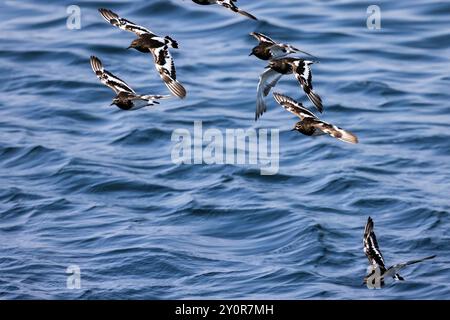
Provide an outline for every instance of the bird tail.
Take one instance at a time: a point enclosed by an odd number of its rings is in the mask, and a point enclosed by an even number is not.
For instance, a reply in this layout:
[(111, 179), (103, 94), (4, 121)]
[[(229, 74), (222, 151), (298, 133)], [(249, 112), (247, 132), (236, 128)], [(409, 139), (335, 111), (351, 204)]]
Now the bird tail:
[(167, 36), (163, 39), (165, 39), (165, 44), (166, 44), (175, 49), (178, 49), (179, 47), (178, 42), (172, 38), (168, 36)]

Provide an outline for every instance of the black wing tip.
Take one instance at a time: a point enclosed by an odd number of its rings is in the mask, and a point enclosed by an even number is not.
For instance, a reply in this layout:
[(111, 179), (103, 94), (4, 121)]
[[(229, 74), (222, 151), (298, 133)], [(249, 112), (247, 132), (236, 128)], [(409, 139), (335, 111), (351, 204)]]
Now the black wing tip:
[(283, 95), (277, 92), (273, 92), (272, 94), (276, 102), (280, 104), (282, 103), (282, 97), (284, 97)]
[(374, 228), (374, 223), (371, 217), (369, 216), (367, 220), (367, 222), (365, 227), (365, 231), (364, 233), (366, 238), (373, 230)]
[(259, 120), (259, 119), (267, 110), (267, 106), (264, 104), (261, 109), (259, 105), (257, 105), (257, 108), (255, 114), (255, 122)]
[(113, 13), (110, 9), (104, 8), (99, 8), (98, 11), (103, 15), (107, 13)]
[(273, 92), (273, 95), (275, 99), (277, 102), (281, 101), (281, 98), (287, 98), (286, 96), (278, 92)]
[(318, 104), (320, 105), (316, 106), (319, 112), (322, 113), (323, 113), (323, 105), (322, 104)]
[(103, 67), (101, 60), (97, 57), (93, 55), (91, 55), (90, 58), (90, 63), (92, 68), (94, 72), (102, 71)]
[(110, 22), (114, 19), (118, 19), (118, 14), (117, 14), (111, 10), (106, 8), (99, 8), (98, 10), (104, 19)]
[(302, 105), (302, 104), (290, 97), (286, 95), (282, 94), (278, 92), (273, 92), (273, 95), (275, 99), (279, 104), (283, 104), (283, 102), (289, 102), (297, 104)]
[(240, 10), (239, 8), (238, 13), (239, 13), (244, 16), (253, 20), (258, 21), (258, 19), (253, 15), (243, 10)]
[(187, 94), (187, 92), (183, 85), (177, 81), (173, 79), (169, 78), (165, 79), (164, 80), (166, 84), (166, 85), (173, 94), (179, 98), (182, 99), (186, 98)]

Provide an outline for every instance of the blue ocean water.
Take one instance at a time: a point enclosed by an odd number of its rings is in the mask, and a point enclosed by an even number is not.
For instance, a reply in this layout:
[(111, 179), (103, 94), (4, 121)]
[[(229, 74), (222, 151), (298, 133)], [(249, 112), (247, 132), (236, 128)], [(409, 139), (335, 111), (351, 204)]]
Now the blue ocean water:
[[(3, 1), (0, 5), (0, 71), (2, 75), (0, 109), (0, 299), (370, 299), (449, 299), (450, 196), (450, 38), (448, 1), (376, 1), (381, 10), (381, 30), (366, 28), (367, 10), (372, 1), (259, 1), (241, 0), (238, 5), (260, 18), (255, 22), (216, 6), (201, 6), (182, 0), (114, 1)], [(351, 146), (328, 137), (312, 138), (290, 131), (296, 120), (268, 97), (268, 112), (255, 124), (254, 113), (258, 76), (267, 64), (248, 55), (256, 42), (247, 34), (255, 30), (319, 56), (321, 63), (313, 66), (314, 84), (325, 105), (323, 118), (357, 134), (361, 143)], [(125, 49), (134, 36), (109, 26), (97, 13), (99, 6), (109, 8), (159, 34), (173, 36), (180, 44), (180, 49), (173, 51), (179, 79), (188, 89), (188, 98), (163, 101), (158, 107), (127, 113), (109, 105), (114, 94), (97, 80), (89, 65), (89, 55), (100, 56), (106, 68), (130, 83), (139, 93), (169, 93), (154, 69), (151, 56)], [(255, 165), (184, 165), (171, 162), (172, 132), (178, 128), (192, 130), (194, 121), (202, 121), (204, 128), (257, 128), (280, 129), (280, 173), (264, 177)], [(361, 246), (364, 226), (369, 214), (374, 219), (377, 236), (387, 265), (436, 253), (437, 259), (410, 267), (402, 272), (407, 281), (390, 285), (380, 290), (370, 290), (361, 283), (368, 263)], [(310, 105), (292, 76), (287, 77), (275, 88)], [(81, 29), (67, 29), (67, 8), (74, 4), (81, 8)], [(81, 269), (81, 289), (68, 289), (66, 269), (73, 264)]]

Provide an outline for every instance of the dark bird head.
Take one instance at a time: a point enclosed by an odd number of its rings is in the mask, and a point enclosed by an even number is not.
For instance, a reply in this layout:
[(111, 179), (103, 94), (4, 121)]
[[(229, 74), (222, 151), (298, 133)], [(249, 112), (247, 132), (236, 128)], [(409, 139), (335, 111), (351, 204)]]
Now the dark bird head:
[(114, 98), (111, 104), (110, 105), (110, 106), (119, 105), (117, 104), (121, 101), (117, 98)]
[(250, 56), (254, 55), (257, 56), (258, 54), (259, 52), (260, 54), (260, 49), (257, 45), (256, 47), (254, 47), (249, 55)]
[(140, 46), (139, 39), (136, 39), (132, 41), (130, 45), (127, 49), (136, 48)]
[(270, 56), (270, 52), (268, 55), (268, 53), (265, 49), (260, 46), (257, 46), (253, 48), (251, 53), (248, 55), (250, 56), (254, 55), (259, 58), (263, 60), (269, 60)]
[(300, 121), (298, 122), (297, 122), (293, 128), (292, 127), (291, 131), (297, 131), (302, 132), (303, 127), (303, 123)]
[(297, 131), (303, 134), (308, 136), (312, 136), (315, 132), (316, 129), (307, 122), (309, 121), (301, 121), (297, 122), (292, 130), (293, 131)]

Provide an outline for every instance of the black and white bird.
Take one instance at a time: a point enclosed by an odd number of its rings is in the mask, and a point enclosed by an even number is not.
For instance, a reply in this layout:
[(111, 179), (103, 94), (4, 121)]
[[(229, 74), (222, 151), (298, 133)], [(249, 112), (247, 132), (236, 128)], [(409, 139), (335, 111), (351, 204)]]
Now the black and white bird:
[[(372, 286), (375, 286), (375, 280), (382, 286), (385, 284), (385, 280), (389, 278), (393, 278), (396, 280), (405, 280), (398, 272), (406, 266), (435, 258), (435, 255), (394, 265), (386, 269), (383, 256), (380, 250), (374, 230), (374, 224), (372, 218), (369, 217), (365, 227), (363, 243), (364, 247), (364, 252), (368, 259), (371, 271), (364, 279), (364, 283), (371, 281)], [(378, 269), (378, 278), (375, 277), (375, 274)]]
[(291, 54), (298, 53), (303, 53), (311, 57), (316, 58), (312, 55), (304, 51), (298, 49), (288, 44), (278, 43), (273, 40), (269, 37), (261, 33), (253, 32), (249, 34), (259, 40), (259, 44), (253, 48), (250, 54), (255, 56), (262, 60), (270, 60), (284, 57)]
[(267, 109), (264, 99), (276, 85), (283, 75), (294, 74), (306, 94), (312, 103), (313, 103), (321, 114), (323, 111), (323, 107), (322, 100), (319, 95), (314, 92), (312, 82), (312, 72), (310, 66), (316, 61), (288, 57), (286, 58), (274, 59), (269, 61), (269, 64), (266, 69), (260, 76), (257, 91), (257, 100), (256, 105), (255, 120), (258, 120), (259, 118)]
[(256, 17), (249, 13), (237, 7), (235, 3), (238, 1), (236, 0), (191, 0), (195, 3), (201, 5), (208, 5), (217, 4), (222, 6), (236, 13), (238, 13), (246, 17), (254, 20), (258, 20)]
[(300, 103), (287, 96), (277, 93), (273, 93), (275, 100), (288, 111), (299, 117), (302, 121), (297, 122), (293, 130), (299, 131), (301, 133), (308, 136), (315, 136), (327, 134), (335, 138), (345, 142), (354, 144), (358, 143), (358, 138), (354, 134), (350, 132), (328, 123), (320, 120), (313, 113), (308, 110)]
[(112, 89), (116, 94), (116, 96), (111, 104), (117, 106), (123, 110), (136, 110), (147, 106), (151, 106), (160, 103), (156, 100), (170, 98), (170, 96), (156, 95), (138, 95), (127, 83), (106, 70), (104, 69), (101, 60), (94, 56), (90, 56), (90, 63), (93, 70), (102, 83)]
[(167, 87), (173, 94), (182, 99), (186, 96), (186, 89), (176, 80), (176, 71), (173, 59), (169, 51), (169, 47), (177, 49), (179, 44), (169, 36), (163, 37), (158, 36), (149, 30), (130, 21), (122, 18), (112, 11), (107, 9), (101, 8), (99, 11), (105, 20), (111, 24), (123, 30), (135, 33), (138, 37), (130, 43), (132, 44), (127, 48), (133, 48), (144, 53), (151, 53), (153, 56), (156, 68)]

